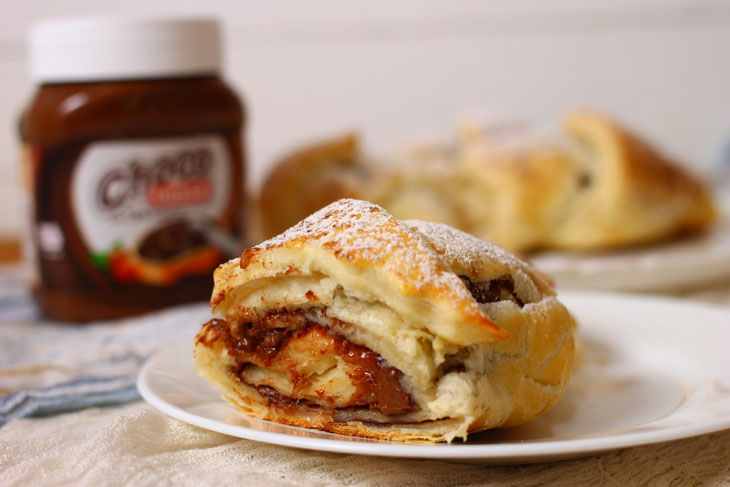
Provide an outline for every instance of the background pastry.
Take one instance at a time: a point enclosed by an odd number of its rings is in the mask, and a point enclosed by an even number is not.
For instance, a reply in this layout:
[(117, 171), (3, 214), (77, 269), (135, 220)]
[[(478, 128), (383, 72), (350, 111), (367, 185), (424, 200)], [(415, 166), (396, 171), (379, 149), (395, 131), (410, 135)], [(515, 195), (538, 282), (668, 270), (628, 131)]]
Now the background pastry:
[(366, 157), (361, 149), (358, 137), (352, 133), (313, 144), (290, 154), (277, 163), (264, 182), (259, 200), (262, 239), (282, 232), (315, 211), (332, 202), (342, 198), (364, 199), (377, 202), (402, 219), (421, 219), (459, 226), (461, 222), (451, 194), (455, 174), (452, 168), (452, 162), (428, 148), (398, 158), (398, 164)]
[(217, 269), (211, 305), (215, 319), (205, 324), (195, 340), (195, 362), (198, 371), (222, 390), (224, 397), (248, 415), (340, 433), (386, 439), (446, 441), (488, 428), (516, 425), (534, 419), (558, 401), (566, 387), (574, 356), (573, 319), (557, 300), (551, 286), (527, 264), (494, 246), (445, 225), (415, 221), (399, 222), (377, 205), (357, 200), (341, 200), (317, 212), (279, 236), (255, 247)]
[(315, 211), (338, 199), (346, 197), (361, 197), (362, 187), (370, 170), (363, 160), (360, 152), (358, 139), (353, 133), (345, 135), (300, 149), (278, 162), (265, 181), (260, 194), (261, 230), (266, 237), (280, 233)]
[(465, 226), (473, 233), (516, 251), (525, 252), (542, 248), (580, 250), (615, 248), (661, 241), (679, 234), (701, 231), (713, 222), (715, 211), (709, 191), (696, 177), (609, 118), (592, 111), (573, 111), (566, 117), (564, 138), (523, 137), (521, 144), (507, 143), (486, 133), (466, 138), (457, 169), (461, 188), (453, 193), (462, 200), (461, 206), (467, 214), (488, 198), (482, 214), (470, 220)]
[[(473, 126), (464, 127), (453, 142), (420, 146), (388, 165), (365, 161), (350, 135), (346, 165), (331, 152), (332, 142), (294, 154), (278, 165), (264, 185), (261, 195), (265, 237), (269, 237), (313, 211), (317, 206), (347, 196), (367, 199), (382, 205), (400, 219), (415, 218), (446, 223), (520, 253), (543, 249), (591, 250), (610, 249), (656, 242), (708, 228), (714, 220), (715, 211), (710, 192), (700, 180), (620, 125), (597, 112), (573, 111), (566, 116), (564, 135), (547, 137), (518, 126), (477, 128)], [(291, 184), (281, 173), (295, 175)]]

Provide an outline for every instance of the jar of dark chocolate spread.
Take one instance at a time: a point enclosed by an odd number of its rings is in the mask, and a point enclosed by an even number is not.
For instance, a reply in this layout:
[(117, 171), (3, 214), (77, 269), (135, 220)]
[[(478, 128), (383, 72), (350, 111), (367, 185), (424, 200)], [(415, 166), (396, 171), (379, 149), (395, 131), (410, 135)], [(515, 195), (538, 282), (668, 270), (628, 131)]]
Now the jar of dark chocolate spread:
[(31, 34), (32, 73), (39, 87), (19, 120), (31, 218), (29, 255), (34, 267), (33, 295), (44, 312), (52, 318), (80, 322), (133, 315), (181, 303), (209, 299), (212, 289), (212, 272), (217, 265), (240, 252), (246, 241), (243, 233), (244, 181), (243, 139), (244, 113), (241, 101), (220, 77), (220, 37), (218, 24), (211, 20), (133, 20), (52, 21), (36, 25)]

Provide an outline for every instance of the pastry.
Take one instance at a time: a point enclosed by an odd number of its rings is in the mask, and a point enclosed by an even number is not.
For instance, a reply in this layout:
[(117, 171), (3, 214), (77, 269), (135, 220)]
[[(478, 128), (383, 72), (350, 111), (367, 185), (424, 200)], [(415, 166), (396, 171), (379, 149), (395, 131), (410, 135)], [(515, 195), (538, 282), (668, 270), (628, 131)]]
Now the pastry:
[(267, 238), (278, 234), (325, 205), (342, 198), (354, 198), (374, 201), (383, 206), (400, 219), (421, 219), (440, 222), (459, 227), (461, 223), (459, 209), (455, 207), (450, 190), (454, 176), (451, 161), (430, 147), (424, 150), (415, 146), (414, 151), (397, 158), (397, 163), (388, 163), (367, 157), (361, 152), (359, 138), (352, 134), (345, 134), (338, 137), (313, 144), (293, 152), (274, 165), (263, 184), (258, 203), (260, 210), (260, 229), (263, 237)]
[(534, 132), (515, 126), (462, 129), (456, 142), (425, 145), (393, 163), (376, 165), (363, 159), (352, 136), (310, 148), (294, 154), (278, 165), (264, 185), (261, 196), (265, 237), (272, 236), (320, 207), (341, 197), (363, 198), (382, 205), (399, 219), (415, 218), (446, 223), (515, 252), (526, 253), (542, 249), (586, 250), (614, 249), (657, 242), (684, 234), (703, 231), (713, 223), (715, 212), (710, 192), (700, 180), (617, 123), (596, 112), (577, 110), (566, 115), (564, 135), (557, 137), (536, 136)]
[(556, 216), (548, 246), (559, 248), (580, 249), (600, 247), (616, 247), (657, 241), (683, 233), (693, 233), (707, 228), (714, 220), (715, 210), (709, 191), (696, 177), (643, 141), (611, 120), (594, 112), (576, 111), (566, 117), (565, 128), (570, 138), (584, 149), (582, 161), (585, 172), (577, 175), (578, 190), (564, 218)]
[(248, 415), (288, 424), (355, 436), (406, 441), (450, 441), (484, 429), (517, 425), (536, 418), (559, 400), (567, 385), (574, 355), (573, 320), (546, 280), (528, 265), (499, 248), (446, 225), (412, 220), (400, 222), (376, 204), (344, 198), (322, 209), (280, 235), (244, 252), (242, 256), (217, 268), (211, 304), (214, 318), (203, 326), (195, 340), (194, 360), (198, 372), (218, 387), (228, 401)]
[(351, 133), (307, 147), (289, 155), (277, 164), (265, 180), (260, 195), (261, 229), (266, 238), (280, 233), (315, 211), (332, 202), (345, 197), (362, 197), (360, 188), (369, 171), (368, 167), (362, 162), (357, 137)]
[(458, 189), (454, 191), (466, 218), (465, 227), (474, 234), (515, 251), (526, 252), (542, 248), (577, 250), (608, 249), (657, 242), (680, 234), (702, 231), (713, 222), (715, 211), (709, 191), (697, 178), (607, 117), (591, 111), (573, 111), (565, 118), (565, 138), (561, 140), (523, 137), (521, 144), (505, 143), (486, 134), (481, 138), (470, 137), (464, 146), (457, 171), (460, 175)]

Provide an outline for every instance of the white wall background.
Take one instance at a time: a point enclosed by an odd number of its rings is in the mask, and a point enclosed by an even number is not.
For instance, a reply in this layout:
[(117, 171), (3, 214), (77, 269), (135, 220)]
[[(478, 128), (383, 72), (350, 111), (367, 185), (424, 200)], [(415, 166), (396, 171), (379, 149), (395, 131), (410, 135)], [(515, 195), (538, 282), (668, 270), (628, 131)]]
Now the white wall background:
[(722, 145), (730, 140), (730, 1), (596, 0), (458, 0), (370, 0), (361, 2), (281, 0), (210, 0), (198, 2), (176, 0), (105, 2), (94, 0), (0, 0), (0, 235), (18, 231), (25, 217), (21, 211), (15, 126), (18, 113), (32, 92), (25, 52), (25, 32), (32, 21), (44, 17), (110, 14), (216, 15), (225, 22), (227, 46), (227, 78), (247, 100), (251, 117), (248, 136), (252, 188), (258, 183), (272, 159), (299, 143), (352, 128), (362, 131), (369, 149), (380, 152), (409, 137), (445, 134), (465, 114), (526, 119), (551, 128), (566, 108), (584, 104), (609, 111), (675, 154), (705, 171), (717, 162)]

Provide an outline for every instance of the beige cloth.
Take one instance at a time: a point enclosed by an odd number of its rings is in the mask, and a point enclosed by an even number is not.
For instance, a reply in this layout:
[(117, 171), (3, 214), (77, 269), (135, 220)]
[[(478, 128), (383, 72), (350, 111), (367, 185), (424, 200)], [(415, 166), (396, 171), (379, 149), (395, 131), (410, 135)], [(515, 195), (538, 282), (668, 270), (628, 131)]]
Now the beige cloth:
[(50, 418), (17, 420), (4, 427), (0, 436), (0, 485), (77, 486), (131, 485), (138, 486), (196, 486), (207, 485), (272, 486), (276, 487), (353, 485), (401, 487), (409, 486), (556, 485), (572, 486), (691, 485), (730, 486), (730, 431), (680, 441), (623, 450), (581, 459), (543, 464), (498, 467), (440, 462), (363, 457), (289, 449), (234, 438), (197, 428), (167, 417), (140, 401), (123, 407), (92, 409)]

